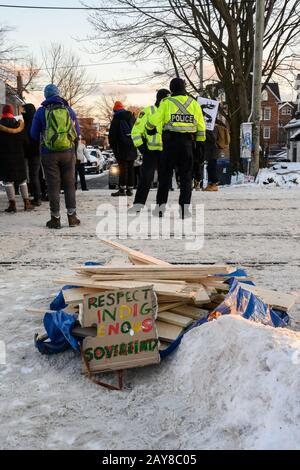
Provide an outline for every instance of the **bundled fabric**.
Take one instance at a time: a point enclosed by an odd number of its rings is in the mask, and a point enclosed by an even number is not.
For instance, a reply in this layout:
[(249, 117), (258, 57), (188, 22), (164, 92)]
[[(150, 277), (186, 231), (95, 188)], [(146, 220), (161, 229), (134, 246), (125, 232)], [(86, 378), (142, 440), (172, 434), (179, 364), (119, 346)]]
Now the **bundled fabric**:
[(72, 347), (75, 351), (79, 352), (80, 350), (77, 339), (72, 334), (72, 330), (74, 327), (77, 320), (77, 315), (69, 315), (62, 311), (59, 311), (55, 313), (46, 313), (44, 319), (44, 326), (47, 333), (47, 337), (40, 338), (40, 340), (36, 334), (35, 341), (35, 345), (41, 354), (51, 355), (63, 352)]
[(281, 327), (283, 328), (287, 326), (289, 322), (289, 317), (287, 313), (278, 311), (271, 308), (256, 296), (245, 288), (236, 278), (232, 283), (231, 288), (223, 303), (210, 315), (213, 316), (233, 314), (239, 315), (248, 320), (258, 322), (268, 326), (276, 327)]

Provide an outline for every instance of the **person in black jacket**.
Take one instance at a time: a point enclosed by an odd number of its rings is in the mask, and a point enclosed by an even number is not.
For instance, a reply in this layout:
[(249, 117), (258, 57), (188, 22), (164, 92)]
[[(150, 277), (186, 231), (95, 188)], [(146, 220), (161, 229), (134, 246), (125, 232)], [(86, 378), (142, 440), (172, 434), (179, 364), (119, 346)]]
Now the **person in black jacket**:
[(30, 191), (34, 199), (31, 202), (33, 206), (41, 206), (41, 188), (39, 175), (40, 171), (41, 162), (40, 151), (40, 147), (39, 142), (32, 140), (30, 133), (34, 116), (36, 112), (36, 107), (32, 104), (29, 103), (24, 105), (22, 113), (25, 125), (25, 141), (24, 154), (26, 159), (28, 163), (29, 175)]
[(29, 199), (27, 183), (26, 166), (24, 156), (24, 141), (25, 137), (24, 132), (24, 121), (18, 121), (14, 118), (12, 105), (5, 105), (3, 109), (2, 117), (0, 121), (0, 181), (3, 181), (9, 202), (9, 207), (4, 211), (10, 213), (16, 213), (15, 183), (20, 187), (20, 191), (24, 201), (24, 210), (26, 211), (34, 209)]
[(113, 107), (114, 115), (109, 132), (109, 142), (114, 153), (119, 166), (119, 189), (116, 193), (112, 193), (112, 197), (127, 196), (133, 196), (134, 180), (134, 162), (137, 157), (137, 152), (131, 138), (131, 133), (134, 122), (134, 117), (132, 113), (126, 110), (121, 102), (117, 101)]

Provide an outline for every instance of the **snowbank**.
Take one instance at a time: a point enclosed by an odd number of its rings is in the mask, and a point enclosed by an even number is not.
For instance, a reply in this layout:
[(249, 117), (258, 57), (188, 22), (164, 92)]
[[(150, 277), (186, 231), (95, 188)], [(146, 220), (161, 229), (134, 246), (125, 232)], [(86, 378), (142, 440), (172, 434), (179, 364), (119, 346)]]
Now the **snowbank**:
[(275, 187), (295, 187), (300, 186), (300, 163), (285, 163), (281, 164), (275, 164), (272, 168), (268, 169), (264, 169), (260, 171), (255, 182), (259, 185), (269, 185)]
[(237, 317), (229, 316), (191, 331), (184, 340), (177, 355), (173, 358), (166, 375), (174, 378), (174, 394), (180, 393), (182, 401), (178, 405), (184, 408), (182, 415), (183, 425), (181, 431), (181, 444), (185, 447), (196, 448), (245, 449), (280, 449), (300, 448), (300, 431), (299, 427), (300, 407), (299, 389), (300, 385), (300, 335), (284, 330), (277, 330), (250, 322)]

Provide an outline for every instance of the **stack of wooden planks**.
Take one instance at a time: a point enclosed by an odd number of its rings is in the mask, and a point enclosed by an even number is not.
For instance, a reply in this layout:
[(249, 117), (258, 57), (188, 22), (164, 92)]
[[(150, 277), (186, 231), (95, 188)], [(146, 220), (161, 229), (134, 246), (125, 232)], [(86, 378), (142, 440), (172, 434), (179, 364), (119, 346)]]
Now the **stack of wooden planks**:
[[(102, 266), (76, 266), (74, 275), (61, 278), (55, 282), (59, 284), (79, 286), (80, 287), (63, 291), (64, 298), (70, 309), (79, 311), (85, 294), (92, 294), (112, 290), (143, 287), (147, 285), (152, 285), (157, 296), (158, 304), (157, 326), (162, 349), (164, 349), (179, 336), (194, 322), (206, 317), (223, 302), (230, 287), (224, 282), (230, 278), (235, 269), (226, 265), (174, 265), (132, 249), (115, 242), (103, 240), (106, 244), (127, 254), (128, 258), (127, 263), (109, 264)], [(297, 297), (293, 295), (279, 293), (279, 292), (243, 284), (244, 288), (250, 291), (271, 307), (286, 312), (296, 303)], [(250, 278), (238, 278), (242, 281), (251, 280)]]
[(194, 322), (206, 317), (213, 309), (223, 301), (229, 288), (224, 282), (231, 277), (234, 269), (226, 265), (173, 265), (131, 249), (114, 242), (106, 241), (109, 245), (126, 253), (131, 264), (125, 264), (98, 266), (80, 266), (75, 268), (76, 274), (58, 279), (56, 283), (64, 285), (72, 285), (80, 287), (62, 291), (67, 305), (77, 308), (81, 305), (85, 294), (92, 294), (116, 289), (144, 287), (146, 285), (153, 285), (158, 301), (158, 309), (157, 326), (162, 349), (172, 342), (187, 328)]

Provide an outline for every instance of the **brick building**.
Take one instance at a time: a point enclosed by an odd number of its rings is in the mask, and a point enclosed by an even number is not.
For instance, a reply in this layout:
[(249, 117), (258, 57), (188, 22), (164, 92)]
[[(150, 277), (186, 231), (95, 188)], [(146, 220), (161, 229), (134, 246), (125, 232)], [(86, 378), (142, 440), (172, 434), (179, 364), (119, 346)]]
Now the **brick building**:
[(276, 149), (286, 145), (287, 137), (285, 126), (293, 119), (296, 111), (296, 105), (291, 102), (282, 102), (278, 83), (269, 83), (266, 87), (262, 94), (261, 128), (261, 141), (264, 147), (269, 146), (270, 149)]

